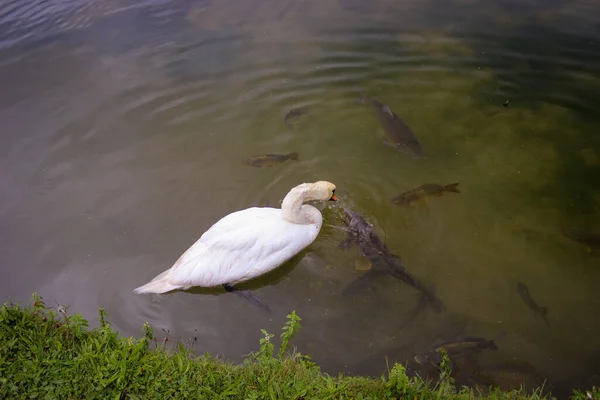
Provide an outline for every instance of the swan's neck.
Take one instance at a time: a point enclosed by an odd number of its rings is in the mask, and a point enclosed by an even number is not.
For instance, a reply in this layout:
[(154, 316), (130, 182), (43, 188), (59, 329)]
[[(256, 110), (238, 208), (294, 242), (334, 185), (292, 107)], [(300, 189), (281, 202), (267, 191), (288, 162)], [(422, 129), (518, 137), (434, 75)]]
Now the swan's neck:
[(310, 205), (305, 205), (302, 203), (306, 200), (306, 193), (301, 189), (293, 190), (288, 193), (284, 199), (281, 206), (283, 217), (287, 221), (298, 224), (316, 224), (320, 225), (322, 221), (322, 216), (318, 209)]

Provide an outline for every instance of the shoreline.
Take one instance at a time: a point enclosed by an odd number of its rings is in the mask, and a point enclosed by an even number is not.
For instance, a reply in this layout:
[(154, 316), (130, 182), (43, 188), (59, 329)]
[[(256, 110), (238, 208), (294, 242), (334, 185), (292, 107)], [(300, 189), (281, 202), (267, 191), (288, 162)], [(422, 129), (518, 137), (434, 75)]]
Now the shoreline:
[[(261, 399), (266, 398), (289, 399), (397, 399), (401, 398), (508, 399), (538, 399), (553, 398), (540, 388), (528, 394), (524, 391), (502, 391), (497, 388), (457, 388), (448, 363), (442, 363), (438, 382), (425, 381), (419, 377), (408, 377), (402, 364), (390, 365), (389, 371), (380, 378), (338, 375), (334, 376), (323, 373), (318, 365), (292, 347), (290, 342), (300, 329), (300, 318), (293, 312), (287, 316), (287, 321), (280, 335), (281, 345), (277, 349), (272, 341), (274, 335), (263, 330), (258, 350), (249, 354), (240, 365), (207, 354), (196, 356), (180, 340), (172, 347), (166, 340), (159, 344), (147, 322), (143, 327), (141, 338), (124, 338), (112, 329), (103, 308), (99, 310), (100, 327), (89, 329), (87, 321), (79, 314), (68, 315), (66, 307), (59, 306), (56, 310), (46, 306), (42, 298), (34, 293), (30, 305), (5, 303), (0, 309), (0, 397), (5, 398), (102, 398), (125, 399), (160, 398)], [(593, 392), (573, 392), (572, 399), (589, 399), (600, 398), (600, 388), (594, 388)]]

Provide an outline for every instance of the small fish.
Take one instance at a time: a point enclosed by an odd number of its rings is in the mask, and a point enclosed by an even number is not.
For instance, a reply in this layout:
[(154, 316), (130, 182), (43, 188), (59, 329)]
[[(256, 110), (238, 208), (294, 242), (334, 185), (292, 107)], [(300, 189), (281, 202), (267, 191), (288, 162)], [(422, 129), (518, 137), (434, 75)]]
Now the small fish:
[(506, 100), (503, 104), (504, 107), (508, 107), (509, 103), (509, 100)]
[(311, 113), (309, 112), (311, 111), (306, 108), (293, 108), (288, 111), (284, 117), (284, 121), (287, 126), (291, 128), (291, 119), (304, 115)]
[(298, 160), (299, 154), (294, 152), (287, 154), (275, 154), (259, 155), (253, 156), (245, 160), (243, 163), (245, 165), (257, 167), (271, 167), (285, 162), (288, 160)]
[(549, 322), (547, 318), (547, 314), (548, 310), (547, 307), (542, 307), (536, 304), (530, 295), (528, 287), (522, 282), (518, 282), (517, 287), (517, 291), (520, 296), (525, 303), (538, 315), (550, 326)]
[(414, 201), (421, 199), (427, 196), (433, 196), (437, 197), (441, 196), (446, 192), (460, 193), (457, 187), (460, 183), (454, 183), (447, 185), (443, 186), (438, 184), (425, 184), (418, 187), (414, 189), (409, 190), (393, 198), (392, 201), (393, 204), (403, 204), (407, 205)]
[(421, 145), (411, 130), (398, 115), (393, 112), (390, 107), (379, 102), (367, 96), (363, 90), (357, 87), (363, 97), (354, 101), (358, 103), (370, 105), (375, 112), (382, 128), (390, 141), (383, 143), (388, 146), (417, 158), (423, 157), (423, 150)]
[(573, 240), (588, 246), (591, 247), (600, 247), (600, 234), (592, 232), (579, 228), (563, 228), (562, 231), (563, 235)]

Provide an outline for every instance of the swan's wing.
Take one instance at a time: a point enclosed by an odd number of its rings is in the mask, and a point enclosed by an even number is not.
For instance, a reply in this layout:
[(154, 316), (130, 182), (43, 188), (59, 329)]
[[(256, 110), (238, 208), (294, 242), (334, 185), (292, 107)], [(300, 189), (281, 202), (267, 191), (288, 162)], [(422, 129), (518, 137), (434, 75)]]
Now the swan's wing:
[(212, 240), (217, 237), (220, 238), (224, 233), (231, 232), (244, 228), (246, 225), (255, 223), (270, 219), (275, 219), (281, 216), (281, 210), (273, 208), (265, 208), (254, 207), (237, 211), (225, 216), (210, 227), (200, 238), (197, 242)]
[(228, 215), (214, 225), (193, 245), (179, 258), (171, 270), (170, 280), (184, 287), (197, 286), (213, 287), (227, 283), (233, 284), (253, 278), (269, 271), (286, 261), (313, 241), (307, 234), (312, 226), (291, 224), (281, 219), (275, 208), (270, 211), (257, 211), (262, 209), (249, 209)]

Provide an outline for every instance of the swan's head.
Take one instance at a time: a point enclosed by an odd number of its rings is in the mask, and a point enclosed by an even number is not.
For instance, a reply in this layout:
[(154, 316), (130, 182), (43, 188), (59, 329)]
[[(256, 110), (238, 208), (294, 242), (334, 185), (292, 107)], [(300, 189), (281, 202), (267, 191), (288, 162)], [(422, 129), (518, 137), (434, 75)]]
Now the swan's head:
[(304, 202), (315, 200), (324, 201), (326, 200), (337, 201), (337, 197), (334, 194), (336, 187), (333, 183), (326, 181), (318, 181), (313, 183), (303, 183), (293, 188), (284, 198), (281, 206), (283, 218), (290, 222), (298, 224), (314, 224), (319, 230), (322, 223), (322, 216), (318, 209), (309, 205), (303, 205)]
[(335, 195), (335, 191), (336, 187), (333, 183), (326, 181), (320, 181), (308, 184), (304, 195), (305, 200), (324, 200), (337, 201), (337, 197)]

